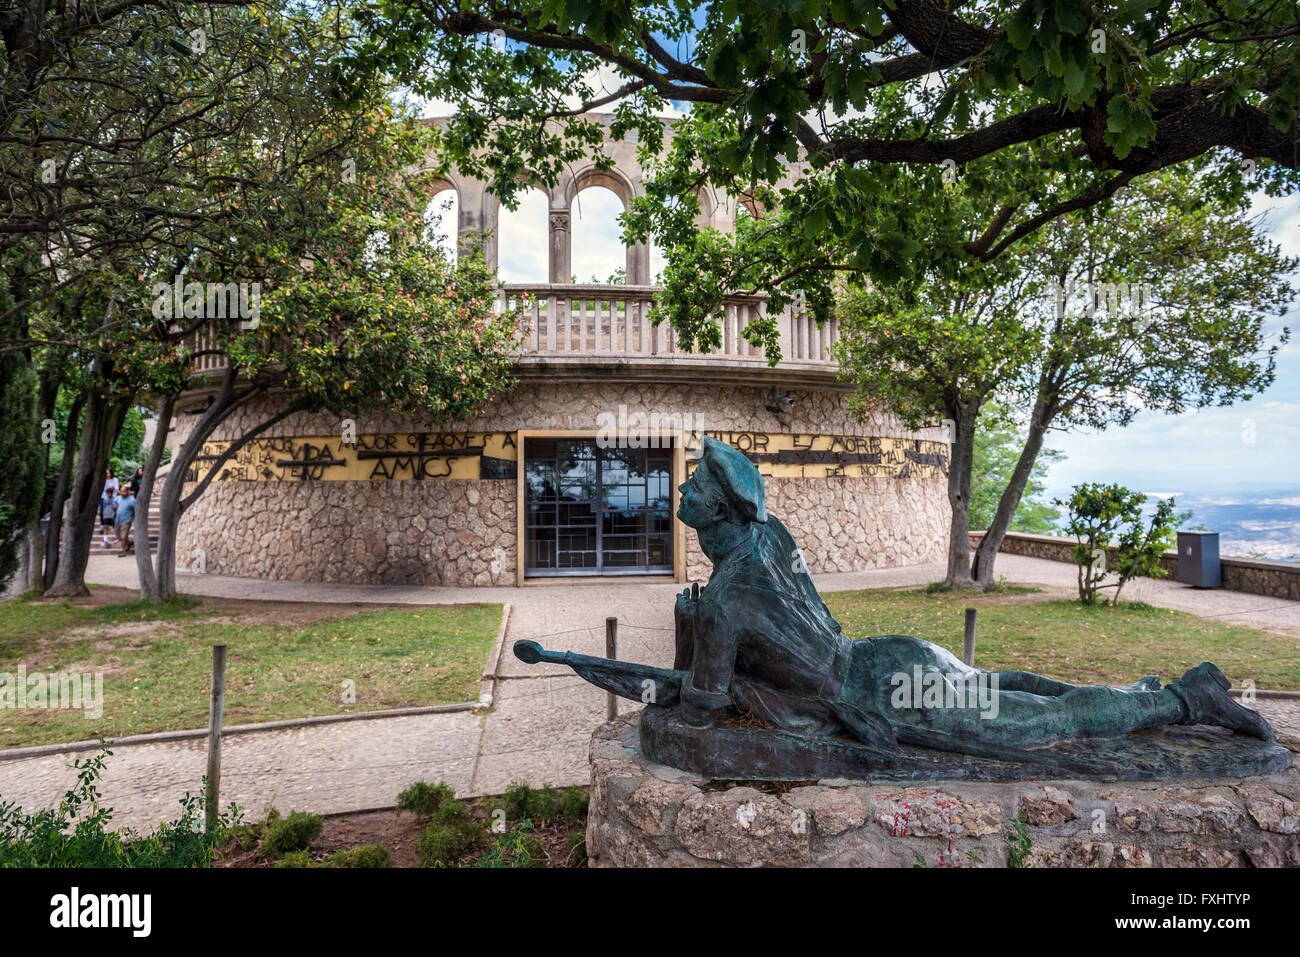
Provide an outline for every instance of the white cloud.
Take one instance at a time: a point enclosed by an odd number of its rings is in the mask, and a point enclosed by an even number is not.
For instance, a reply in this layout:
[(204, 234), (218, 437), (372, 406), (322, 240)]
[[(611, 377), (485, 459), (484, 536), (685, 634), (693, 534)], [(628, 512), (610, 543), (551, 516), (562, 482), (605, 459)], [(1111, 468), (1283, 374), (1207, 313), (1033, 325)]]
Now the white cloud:
[(519, 208), (515, 211), (500, 207), (498, 223), (498, 277), (501, 282), (518, 283), (528, 282), (543, 283), (548, 282), (549, 262), (548, 217), (548, 202), (546, 194), (538, 189), (532, 189), (520, 198)]

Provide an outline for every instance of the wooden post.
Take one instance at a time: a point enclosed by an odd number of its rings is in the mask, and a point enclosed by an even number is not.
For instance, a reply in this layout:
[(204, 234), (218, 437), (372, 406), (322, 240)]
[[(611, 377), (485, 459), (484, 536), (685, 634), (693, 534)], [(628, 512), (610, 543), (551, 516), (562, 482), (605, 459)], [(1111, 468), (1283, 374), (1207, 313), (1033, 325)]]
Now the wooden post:
[(215, 829), (218, 814), (221, 762), (221, 745), (223, 720), (227, 648), (226, 644), (215, 644), (212, 649), (212, 674), (206, 780), (207, 778), (205, 825), (208, 834)]
[(963, 648), (962, 661), (969, 666), (973, 666), (976, 635), (976, 620), (977, 610), (973, 608), (965, 608), (965, 614)]
[[(617, 659), (617, 617), (606, 617), (606, 658)], [(611, 692), (607, 692), (607, 721), (612, 721), (618, 717), (618, 696)]]

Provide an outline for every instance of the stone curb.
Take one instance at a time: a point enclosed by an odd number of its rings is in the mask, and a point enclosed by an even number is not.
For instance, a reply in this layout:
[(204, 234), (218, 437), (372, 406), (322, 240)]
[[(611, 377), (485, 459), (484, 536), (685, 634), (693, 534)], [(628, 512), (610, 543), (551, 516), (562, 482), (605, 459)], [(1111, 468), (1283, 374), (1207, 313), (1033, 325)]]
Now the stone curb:
[[(1256, 689), (1254, 692), (1255, 697), (1263, 699), (1296, 700), (1300, 700), (1300, 692), (1288, 691), (1278, 691), (1262, 690)], [(1240, 689), (1233, 688), (1229, 690), (1228, 695), (1235, 697), (1241, 697), (1244, 692)]]
[(481, 682), (479, 700), (480, 706), (487, 708), (491, 707), (493, 703), (493, 692), (501, 657), (503, 653), (512, 607), (511, 603), (503, 603), (502, 614), (497, 637), (481, 676)]
[[(303, 718), (229, 726), (222, 729), (223, 738), (227, 735), (315, 726), (342, 722), (479, 710), (491, 707), (494, 674), (504, 642), (512, 605), (504, 603), (497, 637), (483, 673), (479, 700), (445, 705), (425, 706), (343, 714), (312, 716)], [(95, 750), (101, 748), (98, 739), (0, 750), (0, 762), (19, 759)], [(208, 729), (193, 729), (122, 736), (111, 741), (112, 747), (198, 739), (207, 737)]]

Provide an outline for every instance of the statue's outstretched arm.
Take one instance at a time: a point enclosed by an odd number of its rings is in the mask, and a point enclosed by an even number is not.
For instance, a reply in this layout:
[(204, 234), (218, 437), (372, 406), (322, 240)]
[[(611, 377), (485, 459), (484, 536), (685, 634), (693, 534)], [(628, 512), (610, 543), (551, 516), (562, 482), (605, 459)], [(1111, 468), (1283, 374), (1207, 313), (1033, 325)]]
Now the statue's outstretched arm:
[(734, 619), (719, 613), (720, 601), (697, 604), (695, 620), (694, 650), (690, 669), (681, 689), (684, 719), (690, 724), (701, 727), (711, 725), (716, 716), (731, 706), (730, 693), (740, 632), (735, 626)]

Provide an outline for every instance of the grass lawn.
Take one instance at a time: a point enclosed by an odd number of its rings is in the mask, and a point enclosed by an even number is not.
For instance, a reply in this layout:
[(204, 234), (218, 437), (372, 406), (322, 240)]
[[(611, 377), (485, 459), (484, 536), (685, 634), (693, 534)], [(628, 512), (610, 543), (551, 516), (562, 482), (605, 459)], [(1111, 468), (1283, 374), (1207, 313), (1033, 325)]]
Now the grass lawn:
[[(225, 723), (233, 724), (421, 705), (445, 704), (477, 699), (481, 674), (500, 625), (501, 605), (411, 606), (338, 605), (203, 598), (159, 607), (131, 600), (124, 589), (98, 589), (88, 598), (64, 601), (0, 601), (0, 674), (16, 674), (20, 662), (28, 672), (103, 673), (103, 714), (94, 720), (82, 710), (0, 706), (0, 748), (206, 727), (213, 643), (228, 644)], [(344, 682), (353, 682), (355, 702), (344, 702)]]
[(1078, 602), (1023, 594), (972, 595), (965, 593), (878, 589), (824, 594), (825, 601), (848, 635), (859, 637), (889, 634), (914, 635), (942, 646), (961, 657), (964, 607), (978, 608), (975, 665), (988, 670), (1024, 670), (1075, 683), (1128, 683), (1147, 674), (1157, 674), (1166, 683), (1205, 659), (1215, 662), (1235, 685), (1249, 678), (1262, 690), (1300, 690), (1300, 639), (1264, 633), (1250, 628), (1199, 618), (1173, 610), (1121, 603), (1119, 608), (1081, 606)]

